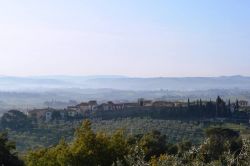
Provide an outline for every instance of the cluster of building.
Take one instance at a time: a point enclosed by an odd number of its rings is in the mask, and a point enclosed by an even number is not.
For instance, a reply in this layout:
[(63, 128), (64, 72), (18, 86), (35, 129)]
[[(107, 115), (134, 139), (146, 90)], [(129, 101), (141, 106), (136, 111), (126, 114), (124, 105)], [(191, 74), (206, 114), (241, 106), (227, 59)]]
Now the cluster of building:
[[(189, 102), (182, 102), (160, 101), (146, 100), (142, 98), (141, 98), (136, 102), (121, 102), (115, 103), (111, 101), (103, 103), (98, 104), (98, 102), (94, 100), (92, 100), (88, 102), (83, 102), (74, 106), (69, 106), (65, 109), (61, 110), (54, 109), (52, 108), (38, 109), (34, 109), (27, 112), (28, 116), (33, 117), (37, 119), (42, 119), (46, 121), (50, 121), (51, 120), (55, 117), (60, 117), (58, 118), (63, 119), (67, 117), (71, 117), (84, 116), (92, 113), (96, 111), (122, 111), (128, 109), (135, 108), (133, 109), (140, 108), (167, 108), (184, 107), (188, 107)], [(242, 106), (248, 106), (248, 102), (246, 101), (239, 101), (239, 105)]]

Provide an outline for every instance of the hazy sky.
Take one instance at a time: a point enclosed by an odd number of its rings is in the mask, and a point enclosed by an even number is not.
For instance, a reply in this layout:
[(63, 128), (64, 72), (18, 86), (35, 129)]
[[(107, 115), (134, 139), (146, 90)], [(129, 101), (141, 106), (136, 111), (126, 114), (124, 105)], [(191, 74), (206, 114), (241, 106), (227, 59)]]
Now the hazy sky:
[(100, 75), (105, 74), (135, 76), (211, 76), (240, 74), (245, 75), (250, 75), (250, 0), (244, 0), (137, 0), (30, 0), (0, 0), (0, 75), (14, 75), (18, 76), (37, 75)]

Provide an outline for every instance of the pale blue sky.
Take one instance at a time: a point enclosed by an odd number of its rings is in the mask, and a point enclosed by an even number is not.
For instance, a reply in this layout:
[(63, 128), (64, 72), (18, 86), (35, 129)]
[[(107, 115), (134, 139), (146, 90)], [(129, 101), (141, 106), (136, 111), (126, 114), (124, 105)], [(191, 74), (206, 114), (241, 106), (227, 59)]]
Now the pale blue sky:
[(0, 7), (0, 75), (14, 75), (18, 76), (37, 75), (100, 75), (105, 74), (147, 77), (160, 76), (202, 76), (239, 75), (250, 75), (250, 0), (244, 0), (129, 0), (58, 0), (1, 0)]

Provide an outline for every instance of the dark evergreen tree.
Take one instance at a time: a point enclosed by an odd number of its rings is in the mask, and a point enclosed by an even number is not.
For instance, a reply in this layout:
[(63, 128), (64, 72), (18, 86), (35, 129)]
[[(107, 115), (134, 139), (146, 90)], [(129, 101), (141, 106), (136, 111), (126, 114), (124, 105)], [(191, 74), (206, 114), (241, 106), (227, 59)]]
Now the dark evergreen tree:
[(235, 105), (234, 111), (237, 112), (239, 111), (239, 103), (237, 98)]
[(16, 149), (15, 144), (15, 143), (8, 140), (8, 136), (7, 133), (0, 133), (0, 165), (3, 166), (23, 166), (24, 164), (17, 156), (17, 154), (15, 150)]

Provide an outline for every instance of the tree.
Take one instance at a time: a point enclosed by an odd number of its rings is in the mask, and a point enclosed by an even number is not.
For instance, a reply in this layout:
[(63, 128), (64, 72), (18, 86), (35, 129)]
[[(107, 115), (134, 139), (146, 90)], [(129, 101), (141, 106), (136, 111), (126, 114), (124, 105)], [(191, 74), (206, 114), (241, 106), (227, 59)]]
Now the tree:
[(0, 133), (0, 165), (3, 166), (7, 166), (11, 165), (12, 166), (22, 166), (24, 165), (22, 161), (17, 157), (17, 152), (16, 154), (15, 148), (16, 148), (14, 143), (8, 140), (8, 136), (7, 133), (3, 132), (5, 133)]
[(189, 141), (185, 141), (178, 143), (177, 147), (178, 145), (178, 155), (181, 156), (185, 153), (183, 152), (185, 152), (191, 149), (192, 145), (193, 144)]
[(21, 130), (30, 129), (32, 126), (31, 120), (27, 117), (24, 113), (17, 110), (10, 110), (2, 116), (1, 120), (1, 124), (3, 128), (9, 128), (13, 130)]
[(205, 142), (201, 147), (201, 150), (199, 154), (201, 160), (205, 162), (206, 163), (210, 162), (214, 160), (219, 160), (223, 154), (224, 153), (230, 151), (231, 154), (235, 154), (236, 155), (240, 152), (242, 145), (242, 140), (240, 137), (239, 133), (235, 131), (230, 129), (220, 128), (211, 128), (206, 131), (206, 136), (207, 140)]
[(52, 148), (43, 148), (31, 151), (29, 151), (25, 157), (25, 164), (28, 166), (45, 166), (43, 165), (50, 166), (63, 166), (68, 165), (68, 166), (72, 165), (71, 163), (72, 157), (71, 153), (69, 151), (69, 147), (67, 143), (62, 139), (59, 144)]
[(65, 166), (63, 165), (72, 166), (80, 166), (84, 165), (93, 166), (100, 165), (105, 166), (109, 166), (113, 163), (117, 161), (125, 161), (124, 157), (128, 154), (128, 145), (123, 132), (119, 130), (110, 136), (105, 133), (101, 132), (95, 133), (91, 128), (91, 122), (87, 120), (80, 125), (80, 127), (76, 130), (74, 139), (71, 143), (67, 144), (63, 139), (59, 144), (53, 147), (48, 148), (44, 148), (33, 151), (31, 151), (26, 155), (25, 159), (27, 166), (41, 166), (45, 165), (50, 166)]
[(61, 119), (61, 116), (60, 111), (53, 111), (52, 114), (52, 120), (57, 120)]
[(226, 103), (219, 97), (221, 96), (218, 96), (216, 102), (216, 117), (227, 117), (228, 115), (226, 107)]
[(166, 146), (166, 136), (161, 134), (159, 131), (153, 131), (149, 133), (148, 133), (143, 136), (139, 142), (140, 147), (141, 146), (145, 153), (145, 160), (149, 161), (152, 156), (156, 156), (156, 157), (160, 156), (160, 155), (165, 153), (167, 149)]
[(239, 103), (237, 99), (236, 102), (234, 110), (236, 112), (240, 111), (239, 110)]

